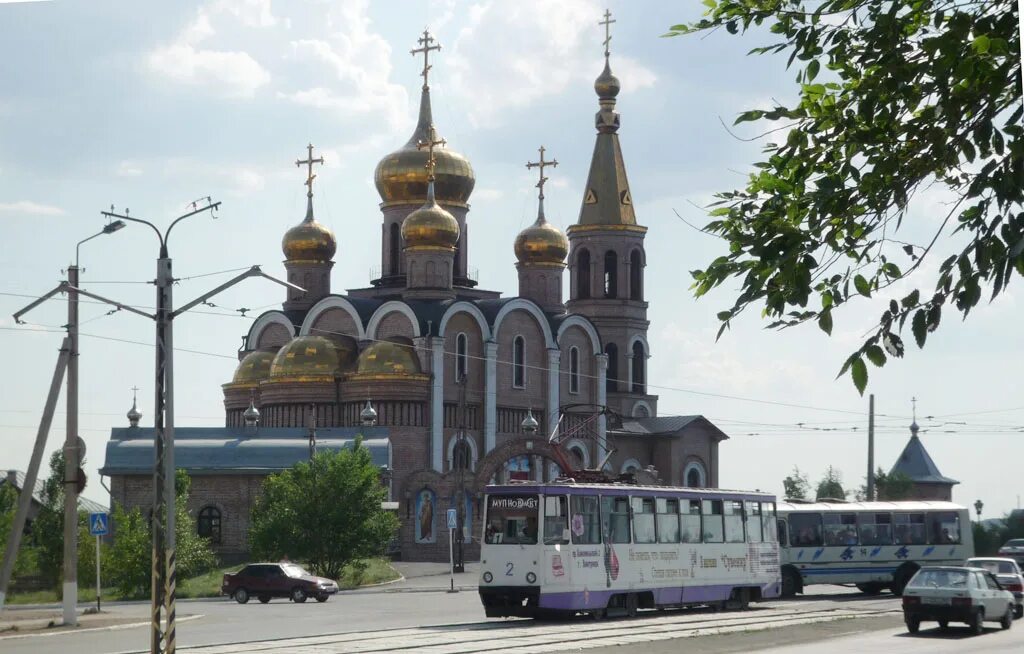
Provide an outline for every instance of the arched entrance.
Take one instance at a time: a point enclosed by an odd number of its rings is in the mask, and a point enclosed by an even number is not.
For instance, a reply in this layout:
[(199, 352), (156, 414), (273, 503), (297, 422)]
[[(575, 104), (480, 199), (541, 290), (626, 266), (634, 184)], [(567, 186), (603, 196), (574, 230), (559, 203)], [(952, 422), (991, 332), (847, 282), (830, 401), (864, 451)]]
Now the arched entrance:
[[(528, 480), (543, 481), (547, 480), (547, 463), (558, 461), (552, 448), (544, 438), (517, 438), (506, 442), (497, 447), (480, 460), (477, 466), (475, 480), (477, 489), (481, 490), (493, 479), (499, 483), (508, 481), (505, 477), (511, 472), (518, 473), (526, 471)], [(526, 466), (521, 463), (525, 458)]]

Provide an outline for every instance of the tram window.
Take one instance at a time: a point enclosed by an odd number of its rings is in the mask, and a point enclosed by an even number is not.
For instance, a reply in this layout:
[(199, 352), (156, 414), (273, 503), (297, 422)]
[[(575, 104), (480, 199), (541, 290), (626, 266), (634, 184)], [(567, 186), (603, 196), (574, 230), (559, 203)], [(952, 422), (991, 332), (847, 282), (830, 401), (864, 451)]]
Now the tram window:
[(777, 519), (777, 534), (779, 542), (782, 547), (789, 547), (787, 526), (786, 521), (782, 519)]
[(701, 536), (701, 502), (698, 500), (689, 500), (683, 499), (680, 507), (681, 513), (680, 519), (681, 523), (681, 540), (685, 543), (700, 543), (702, 539)]
[(569, 540), (568, 509), (566, 496), (548, 496), (544, 498), (545, 509), (543, 527), (543, 543), (547, 545), (554, 544), (567, 544)]
[(888, 513), (859, 513), (858, 518), (861, 545), (885, 545), (892, 544), (893, 540), (892, 535), (892, 515)]
[(960, 528), (959, 517), (956, 512), (949, 511), (947, 512), (937, 512), (929, 513), (927, 517), (929, 528), (929, 536), (931, 544), (956, 544), (960, 543)]
[(722, 543), (724, 538), (723, 519), (723, 509), (721, 500), (703, 500), (702, 511), (704, 543)]
[(794, 547), (814, 547), (823, 545), (822, 532), (822, 517), (820, 513), (792, 513), (788, 515), (790, 545)]
[(858, 544), (856, 524), (856, 514), (852, 513), (823, 513), (825, 544), (829, 546), (846, 546)]
[(504, 495), (492, 495), (488, 497), (487, 514), (487, 525), (485, 529), (485, 542), (489, 544), (537, 544), (537, 538), (539, 502), (537, 495), (508, 496)]
[(747, 537), (749, 542), (760, 542), (763, 540), (761, 506), (761, 503), (749, 501), (745, 503), (746, 511), (746, 525)]
[(630, 529), (629, 502), (627, 497), (606, 497), (601, 497), (601, 508), (602, 530), (607, 536), (608, 542), (615, 543), (630, 543)]
[(600, 502), (597, 496), (582, 496), (572, 495), (571, 499), (572, 519), (571, 528), (573, 544), (597, 544), (601, 542)]
[(895, 544), (910, 544), (914, 545), (926, 543), (926, 535), (924, 513), (897, 513), (893, 515), (894, 535), (894, 540)]
[(725, 526), (725, 542), (744, 542), (743, 509), (743, 502), (730, 500), (724, 502)]
[(657, 524), (658, 542), (663, 543), (675, 543), (679, 542), (680, 531), (679, 526), (679, 501), (676, 499), (669, 499), (659, 498), (656, 501), (657, 515)]
[(775, 506), (774, 502), (763, 502), (762, 507), (763, 539), (766, 542), (775, 542), (777, 538), (782, 532), (777, 531)]
[(657, 542), (655, 520), (655, 502), (654, 498), (650, 498), (632, 497), (634, 542), (644, 544)]

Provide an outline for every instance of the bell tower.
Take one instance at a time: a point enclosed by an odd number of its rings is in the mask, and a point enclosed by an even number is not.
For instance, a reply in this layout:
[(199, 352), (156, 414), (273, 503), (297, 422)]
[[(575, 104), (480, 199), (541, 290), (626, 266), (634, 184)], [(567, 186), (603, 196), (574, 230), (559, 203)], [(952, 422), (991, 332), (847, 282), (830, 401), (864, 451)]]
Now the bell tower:
[(627, 416), (655, 415), (657, 397), (647, 394), (647, 360), (650, 355), (647, 339), (647, 303), (644, 298), (645, 236), (648, 228), (637, 223), (619, 140), (620, 116), (615, 110), (617, 96), (621, 87), (610, 66), (611, 14), (606, 10), (602, 24), (605, 29), (604, 52), (606, 65), (594, 84), (600, 107), (595, 118), (597, 135), (578, 222), (568, 228), (570, 284), (569, 311), (587, 316), (599, 330), (608, 360), (607, 381), (608, 405)]

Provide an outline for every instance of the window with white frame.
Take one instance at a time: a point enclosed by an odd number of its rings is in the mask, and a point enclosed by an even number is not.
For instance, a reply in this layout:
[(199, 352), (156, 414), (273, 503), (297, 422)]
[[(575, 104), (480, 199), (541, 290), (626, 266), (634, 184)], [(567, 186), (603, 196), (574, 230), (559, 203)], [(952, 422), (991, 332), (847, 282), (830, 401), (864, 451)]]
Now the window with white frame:
[(513, 341), (513, 380), (512, 385), (516, 388), (525, 388), (526, 375), (525, 366), (525, 339), (521, 336), (516, 336)]

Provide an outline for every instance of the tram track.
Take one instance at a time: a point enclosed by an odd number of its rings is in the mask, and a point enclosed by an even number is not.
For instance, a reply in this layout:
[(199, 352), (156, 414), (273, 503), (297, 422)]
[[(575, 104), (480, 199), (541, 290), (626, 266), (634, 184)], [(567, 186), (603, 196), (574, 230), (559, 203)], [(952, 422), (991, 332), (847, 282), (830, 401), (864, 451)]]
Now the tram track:
[(580, 649), (776, 628), (862, 617), (875, 617), (899, 613), (893, 609), (844, 607), (801, 611), (795, 607), (789, 610), (763, 609), (739, 613), (688, 613), (657, 614), (652, 612), (634, 619), (616, 619), (594, 622), (581, 619), (552, 623), (521, 620), (502, 622), (485, 622), (398, 629), (368, 632), (352, 632), (268, 641), (181, 648), (182, 652), (193, 654), (239, 654), (243, 652), (270, 654), (299, 651), (321, 654), (367, 654), (415, 650), (428, 654), (467, 654), (502, 651), (525, 652), (547, 652), (564, 651), (567, 645)]

